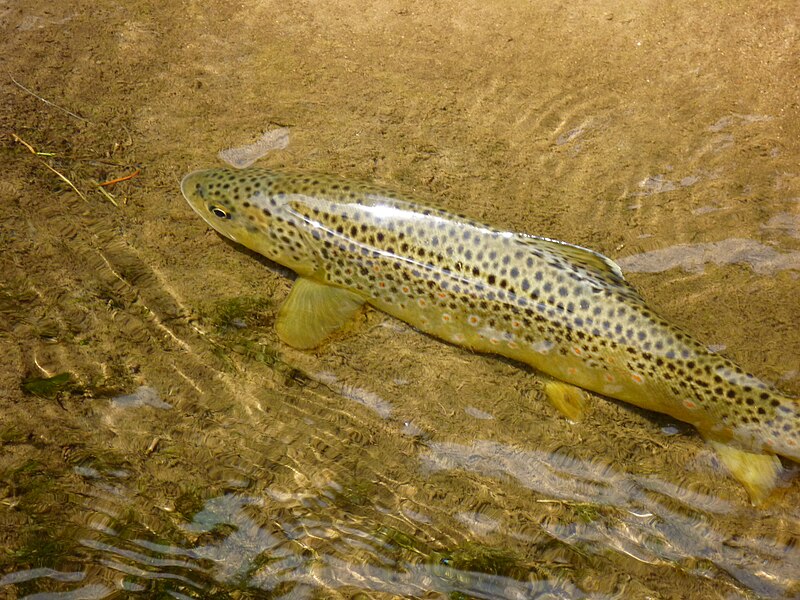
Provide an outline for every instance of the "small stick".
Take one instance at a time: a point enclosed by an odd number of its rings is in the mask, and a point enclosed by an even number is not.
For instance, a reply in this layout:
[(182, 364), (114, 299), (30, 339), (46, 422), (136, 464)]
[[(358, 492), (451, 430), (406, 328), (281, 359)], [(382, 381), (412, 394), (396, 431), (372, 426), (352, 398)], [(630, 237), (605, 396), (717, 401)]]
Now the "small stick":
[(17, 134), (13, 133), (12, 134), (14, 140), (23, 145), (33, 154), (36, 155), (37, 153), (35, 149), (29, 144), (18, 136)]
[(97, 187), (98, 191), (102, 193), (114, 206), (118, 208), (119, 206), (114, 197), (114, 196), (101, 187), (99, 187), (103, 184), (99, 184), (93, 180), (92, 181)]
[(21, 138), (16, 134), (12, 132), (12, 135), (15, 140), (23, 145), (33, 154), (37, 156), (48, 156), (50, 157), (55, 156), (55, 153), (45, 152), (40, 152), (35, 150), (31, 145)]
[(88, 203), (88, 201), (86, 198), (77, 188), (71, 181), (58, 171), (52, 167), (44, 161), (41, 161), (43, 165), (54, 173), (71, 187), (78, 195), (83, 200)]
[(30, 94), (41, 101), (59, 110), (60, 110), (68, 115), (87, 123), (91, 122), (90, 121), (48, 100), (40, 96), (17, 81), (15, 79), (13, 76), (9, 75), (12, 82), (21, 89)]
[[(86, 198), (69, 179), (43, 160), (39, 159), (42, 164), (54, 173), (65, 182), (77, 193), (80, 198), (86, 202), (89, 202)], [(32, 153), (36, 156), (41, 155), (32, 146), (17, 135), (12, 132), (12, 135), (15, 140), (23, 145)], [(49, 155), (51, 154), (41, 153), (44, 155)]]
[(97, 185), (101, 186), (108, 186), (124, 181), (131, 179), (135, 177), (140, 173), (141, 169), (137, 168), (134, 172), (128, 175), (104, 182)]

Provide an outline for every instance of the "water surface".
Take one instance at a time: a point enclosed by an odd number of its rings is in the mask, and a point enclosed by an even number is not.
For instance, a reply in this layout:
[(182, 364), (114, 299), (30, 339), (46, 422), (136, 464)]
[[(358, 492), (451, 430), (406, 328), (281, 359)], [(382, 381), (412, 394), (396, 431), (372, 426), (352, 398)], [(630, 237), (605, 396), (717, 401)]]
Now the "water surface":
[(179, 195), (179, 180), (188, 170), (218, 165), (217, 151), (254, 143), (269, 128), (290, 127), (293, 142), (257, 164), (320, 170), (393, 183), (490, 224), (589, 246), (617, 260), (654, 309), (789, 393), (800, 394), (800, 237), (800, 114), (797, 9), (794, 2), (673, 3), (355, 2), (125, 3), (0, 3), (3, 72), (14, 76), (0, 82), (4, 175), (0, 184), (0, 354), (0, 596), (14, 598), (390, 598), (790, 598), (800, 596), (800, 467), (790, 464), (769, 504), (757, 510), (689, 426), (594, 396), (585, 421), (567, 423), (541, 397), (541, 383), (528, 368), (440, 343), (371, 310), (316, 352), (297, 352), (280, 344), (271, 325), (291, 282), (289, 274), (209, 232)]

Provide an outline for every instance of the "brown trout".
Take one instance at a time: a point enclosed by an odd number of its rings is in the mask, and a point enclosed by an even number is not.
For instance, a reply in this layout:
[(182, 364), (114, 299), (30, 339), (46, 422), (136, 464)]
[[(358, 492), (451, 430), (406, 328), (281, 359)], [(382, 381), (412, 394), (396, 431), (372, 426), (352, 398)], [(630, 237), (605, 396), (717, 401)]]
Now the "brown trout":
[(723, 463), (746, 488), (753, 502), (760, 503), (774, 487), (781, 465), (776, 454), (800, 462), (800, 402), (777, 391), (727, 359), (712, 352), (652, 311), (609, 258), (587, 249), (551, 239), (496, 230), (485, 224), (419, 203), (417, 199), (387, 187), (318, 174), (254, 168), (232, 170), (219, 168), (194, 172), (182, 179), (182, 193), (195, 211), (219, 233), (297, 272), (298, 278), (277, 317), (276, 328), (281, 341), (298, 348), (314, 348), (366, 303), (427, 333), (471, 350), (498, 354), (524, 363), (555, 379), (544, 386), (548, 399), (573, 419), (581, 413), (582, 393), (574, 386), (671, 416), (694, 426), (718, 452)]

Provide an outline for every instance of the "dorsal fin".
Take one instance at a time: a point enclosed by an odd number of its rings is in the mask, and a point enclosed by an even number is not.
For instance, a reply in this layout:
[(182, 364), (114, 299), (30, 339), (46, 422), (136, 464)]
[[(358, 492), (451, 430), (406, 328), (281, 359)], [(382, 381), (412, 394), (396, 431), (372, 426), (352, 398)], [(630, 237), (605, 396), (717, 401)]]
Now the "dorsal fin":
[(583, 247), (548, 238), (523, 234), (517, 234), (516, 239), (524, 245), (532, 249), (537, 249), (543, 254), (545, 259), (550, 259), (554, 262), (561, 263), (568, 269), (570, 265), (578, 268), (586, 275), (600, 284), (617, 289), (631, 299), (643, 300), (636, 290), (627, 282), (620, 267), (613, 261), (604, 255)]

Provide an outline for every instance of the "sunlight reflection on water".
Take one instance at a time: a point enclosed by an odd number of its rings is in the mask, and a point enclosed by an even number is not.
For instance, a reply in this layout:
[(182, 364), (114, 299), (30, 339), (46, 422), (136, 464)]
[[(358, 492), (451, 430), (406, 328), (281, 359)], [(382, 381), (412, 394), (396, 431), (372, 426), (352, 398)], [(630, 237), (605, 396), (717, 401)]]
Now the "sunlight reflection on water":
[[(778, 547), (762, 538), (739, 538), (735, 544), (729, 543), (728, 535), (711, 525), (709, 514), (725, 515), (733, 512), (734, 507), (722, 499), (688, 490), (656, 478), (623, 474), (604, 462), (579, 460), (562, 454), (520, 450), (492, 442), (476, 442), (470, 445), (447, 443), (432, 443), (422, 458), (423, 468), (433, 471), (458, 469), (492, 477), (509, 477), (546, 498), (555, 498), (593, 508), (590, 517), (584, 522), (544, 522), (540, 525), (554, 537), (568, 544), (595, 547), (596, 552), (611, 547), (644, 563), (696, 565), (698, 560), (707, 560), (759, 593), (776, 595), (794, 583), (800, 570), (800, 549), (789, 546)], [(611, 515), (595, 510), (603, 506), (614, 507)], [(800, 522), (800, 511), (793, 518), (796, 527)]]
[(800, 251), (781, 251), (751, 239), (732, 238), (717, 242), (677, 245), (639, 254), (622, 257), (616, 261), (624, 271), (651, 273), (662, 272), (674, 268), (681, 268), (691, 272), (702, 272), (706, 264), (725, 265), (741, 264), (750, 266), (757, 274), (770, 275), (783, 270), (800, 270)]

